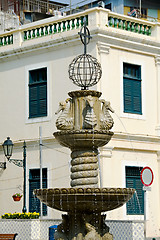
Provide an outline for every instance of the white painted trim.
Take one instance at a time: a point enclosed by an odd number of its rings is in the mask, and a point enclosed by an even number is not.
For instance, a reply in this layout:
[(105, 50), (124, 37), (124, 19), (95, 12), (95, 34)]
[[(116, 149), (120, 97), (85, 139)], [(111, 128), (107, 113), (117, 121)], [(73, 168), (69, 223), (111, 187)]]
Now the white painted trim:
[[(124, 160), (123, 162), (122, 160), (122, 185), (123, 185), (122, 187), (126, 188), (126, 179), (125, 168), (126, 166), (141, 167), (145, 167), (146, 165), (145, 163), (137, 160), (137, 161)], [(124, 204), (123, 208), (122, 206), (123, 210), (123, 219), (126, 220), (144, 220), (144, 215), (127, 215), (126, 212), (126, 204)]]
[[(51, 119), (51, 88), (52, 90), (51, 81), (51, 67), (49, 63), (47, 62), (43, 62), (45, 63), (38, 63), (26, 66), (25, 69), (25, 122), (26, 124), (33, 123), (48, 121)], [(30, 118), (29, 117), (29, 90), (28, 86), (29, 82), (29, 71), (31, 70), (43, 68), (44, 67), (48, 68), (47, 69), (47, 115), (46, 117)]]
[[(141, 61), (137, 59), (129, 61), (128, 62), (128, 58), (122, 57), (120, 59), (120, 117), (128, 118), (137, 119), (145, 120), (146, 119), (146, 115), (145, 98), (146, 100), (145, 95), (145, 62), (143, 61)], [(127, 63), (131, 64), (140, 65), (141, 67), (141, 75), (142, 83), (141, 87), (142, 93), (141, 91), (142, 101), (142, 115), (138, 114), (124, 113), (124, 108), (123, 95), (124, 97), (123, 90), (123, 63)]]

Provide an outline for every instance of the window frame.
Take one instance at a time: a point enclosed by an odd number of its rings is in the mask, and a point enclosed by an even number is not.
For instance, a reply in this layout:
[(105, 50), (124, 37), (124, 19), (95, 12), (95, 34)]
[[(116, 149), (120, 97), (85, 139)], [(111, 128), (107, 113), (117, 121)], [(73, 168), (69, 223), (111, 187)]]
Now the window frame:
[[(42, 122), (49, 121), (51, 120), (51, 109), (52, 111), (51, 104), (51, 91), (52, 87), (51, 74), (51, 64), (47, 62), (43, 63), (39, 63), (31, 65), (26, 66), (25, 69), (25, 122), (26, 124)], [(41, 69), (43, 68), (47, 68), (47, 116), (45, 116), (29, 118), (29, 72), (33, 70)]]
[[(30, 212), (34, 212), (37, 210), (33, 209), (33, 211), (29, 208), (31, 207), (33, 203), (32, 200), (33, 194), (30, 188), (30, 184), (34, 182), (38, 183), (37, 180), (39, 180), (39, 184), (38, 184), (37, 188), (33, 188), (35, 189), (39, 189), (40, 183), (40, 168), (33, 168), (29, 169), (29, 180), (28, 178), (29, 184), (29, 204), (28, 208)], [(42, 170), (42, 182), (43, 188), (48, 188), (48, 170), (45, 166)], [(42, 205), (42, 215), (43, 217), (47, 217), (48, 215), (48, 208), (43, 202)], [(38, 171), (38, 174), (39, 178), (31, 178), (31, 172), (33, 172), (34, 171)], [(39, 199), (38, 198), (34, 199), (36, 200), (36, 207), (38, 202), (38, 205), (39, 211), (36, 212), (40, 213), (40, 208), (41, 204)], [(44, 178), (44, 170), (46, 173), (46, 178)], [(45, 211), (45, 215), (44, 213)]]
[[(142, 215), (143, 217), (144, 213), (144, 196), (143, 185), (141, 181), (140, 174), (140, 173), (143, 168), (144, 167), (138, 166), (125, 166), (125, 171), (126, 187), (128, 188), (132, 188), (136, 189), (134, 186), (133, 187), (131, 186), (127, 186), (127, 184), (130, 178), (131, 182), (133, 179), (133, 185), (136, 185), (138, 184), (141, 188), (141, 193), (143, 193), (139, 196), (141, 199), (140, 201), (139, 197), (137, 201), (136, 199), (138, 196), (136, 198), (135, 193), (133, 196), (134, 200), (134, 202), (133, 201), (133, 200), (131, 200), (129, 200), (126, 204), (126, 214), (129, 215), (135, 216), (136, 215)], [(139, 176), (135, 175), (128, 175), (127, 177), (127, 168), (136, 168), (135, 170), (139, 169)], [(130, 203), (131, 205), (131, 201), (135, 204), (134, 205), (135, 211), (137, 207), (138, 211), (136, 212), (129, 210), (128, 206), (129, 206)], [(137, 190), (137, 194), (138, 194), (138, 190)], [(140, 207), (139, 209), (139, 205), (141, 205)], [(136, 200), (136, 204), (135, 202)]]
[[(28, 83), (29, 91), (29, 119), (34, 118), (41, 117), (45, 117), (48, 115), (47, 110), (47, 68), (40, 68), (38, 69), (30, 70), (29, 73), (29, 85)], [(42, 104), (42, 102), (45, 107), (45, 111), (44, 112), (40, 110), (40, 105)], [(37, 74), (38, 75), (39, 75), (38, 78), (39, 81), (34, 81)], [(42, 74), (45, 73), (45, 79), (42, 79)], [(44, 95), (43, 98), (44, 99), (41, 99), (41, 95)], [(35, 95), (37, 95), (35, 99), (34, 98)], [(46, 92), (42, 94), (43, 91), (44, 92), (44, 91)], [(35, 110), (34, 112), (34, 108), (35, 106)], [(39, 74), (38, 73), (39, 70)], [(40, 92), (41, 94), (40, 96)]]
[[(142, 84), (141, 71), (141, 67), (140, 65), (130, 64), (124, 62), (123, 65), (123, 98), (124, 104), (123, 102), (124, 110), (123, 108), (124, 113), (126, 113), (142, 115)], [(127, 96), (126, 91), (129, 95), (128, 99), (131, 99), (130, 104), (130, 106), (127, 110)], [(138, 105), (134, 103), (135, 99), (137, 99), (139, 105), (139, 109), (135, 109), (135, 106)], [(130, 94), (129, 91), (127, 88), (125, 90), (126, 85), (130, 86)], [(129, 73), (125, 73), (125, 68), (127, 69)], [(132, 74), (133, 72), (134, 69), (135, 75)], [(135, 90), (136, 88), (136, 92)]]
[[(133, 160), (129, 160), (128, 158), (122, 161), (122, 187), (126, 188), (126, 174), (125, 176), (126, 172), (125, 171), (126, 167), (140, 167), (144, 168), (146, 166), (144, 162), (142, 161), (138, 161), (138, 162)], [(125, 203), (122, 207), (123, 217), (126, 220), (136, 220), (143, 221), (144, 219), (144, 215), (128, 215), (126, 209), (126, 205)]]
[[(120, 117), (135, 119), (139, 119), (144, 120), (146, 119), (146, 111), (145, 94), (145, 62), (138, 59), (135, 59), (137, 60), (131, 58), (130, 62), (129, 60), (128, 62), (128, 57), (121, 57), (120, 60)], [(141, 67), (141, 101), (142, 114), (126, 113), (124, 111), (124, 95), (123, 78), (123, 63), (126, 63), (136, 65), (140, 65)]]

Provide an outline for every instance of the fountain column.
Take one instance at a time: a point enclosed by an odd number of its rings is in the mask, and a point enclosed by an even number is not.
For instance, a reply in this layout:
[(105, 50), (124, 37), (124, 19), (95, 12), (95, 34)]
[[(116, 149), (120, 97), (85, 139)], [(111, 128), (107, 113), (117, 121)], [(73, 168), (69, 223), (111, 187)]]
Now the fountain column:
[(71, 168), (71, 186), (74, 187), (97, 187), (98, 185), (98, 158), (97, 160), (98, 151), (97, 149), (95, 150), (86, 149), (85, 151), (73, 151), (71, 154), (72, 161), (71, 162), (72, 167)]

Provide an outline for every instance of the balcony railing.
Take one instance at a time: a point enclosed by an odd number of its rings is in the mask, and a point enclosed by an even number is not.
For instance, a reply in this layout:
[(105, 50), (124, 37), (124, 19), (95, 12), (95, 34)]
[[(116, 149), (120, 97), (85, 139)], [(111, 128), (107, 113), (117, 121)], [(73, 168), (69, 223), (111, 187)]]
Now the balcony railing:
[[(80, 16), (75, 18), (62, 20), (56, 22), (50, 23), (48, 23), (44, 25), (38, 26), (40, 27), (35, 27), (31, 29), (24, 31), (24, 41), (27, 40), (41, 37), (49, 35), (58, 33), (67, 31), (78, 28), (82, 27), (84, 23), (84, 16)], [(88, 17), (86, 14), (85, 18), (86, 16), (87, 25), (88, 23)]]
[(153, 24), (151, 22), (142, 20), (137, 18), (121, 15), (119, 15), (111, 12), (109, 13), (108, 22), (108, 26), (111, 27), (128, 31), (146, 35), (151, 36), (151, 29), (153, 26)]
[(52, 36), (58, 33), (64, 34), (62, 33), (67, 32), (77, 29), (83, 26), (84, 22), (84, 17), (86, 17), (88, 26), (90, 30), (97, 28), (109, 31), (112, 29), (116, 29), (116, 32), (127, 33), (125, 34), (132, 33), (137, 34), (137, 38), (140, 34), (146, 37), (155, 37), (159, 42), (159, 36), (158, 31), (160, 27), (160, 24), (147, 21), (131, 17), (115, 13), (112, 12), (106, 9), (100, 8), (93, 8), (83, 12), (63, 17), (59, 17), (55, 18), (53, 17), (42, 20), (28, 24), (22, 26), (17, 29), (0, 34), (0, 46), (2, 46), (10, 48), (22, 46), (26, 42), (44, 37), (51, 36), (51, 38), (55, 38)]
[(0, 47), (3, 46), (9, 45), (13, 44), (13, 34), (6, 34), (8, 35), (1, 36), (0, 39)]

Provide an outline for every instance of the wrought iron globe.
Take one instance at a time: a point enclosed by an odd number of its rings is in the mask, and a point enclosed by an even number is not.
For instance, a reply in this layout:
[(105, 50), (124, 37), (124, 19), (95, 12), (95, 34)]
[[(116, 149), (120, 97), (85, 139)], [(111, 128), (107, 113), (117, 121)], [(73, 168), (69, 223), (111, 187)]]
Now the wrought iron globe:
[(69, 74), (69, 78), (73, 81), (73, 83), (85, 90), (86, 89), (89, 87), (96, 85), (100, 79), (102, 75), (102, 71), (100, 63), (97, 60), (97, 59), (92, 56), (88, 54), (82, 54), (73, 59), (73, 60), (69, 66), (69, 71), (68, 69)]

